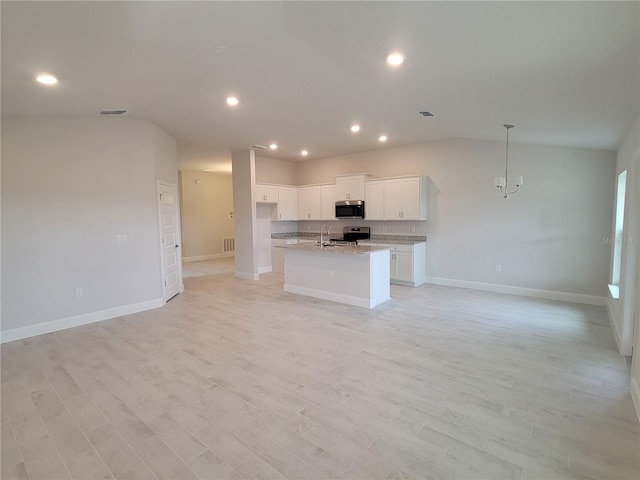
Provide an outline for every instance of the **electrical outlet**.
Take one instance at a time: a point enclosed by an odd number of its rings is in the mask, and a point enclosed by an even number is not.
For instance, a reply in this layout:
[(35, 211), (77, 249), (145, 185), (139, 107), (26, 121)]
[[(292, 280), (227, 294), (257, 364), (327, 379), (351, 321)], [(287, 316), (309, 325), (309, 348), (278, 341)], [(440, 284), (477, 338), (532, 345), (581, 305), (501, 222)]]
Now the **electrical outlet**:
[(415, 226), (411, 226), (411, 233), (415, 233), (416, 231), (416, 230)]
[(500, 273), (501, 273), (502, 269), (502, 268), (500, 264), (496, 264), (495, 267), (495, 272)]
[(334, 273), (335, 272), (331, 271), (329, 273), (329, 278), (333, 280), (334, 278)]
[(127, 244), (128, 240), (127, 235), (117, 235), (117, 244)]
[(83, 288), (76, 288), (75, 292), (76, 294), (76, 298), (82, 298), (83, 296)]
[(309, 225), (307, 225), (307, 231), (310, 231), (311, 226)]
[(387, 226), (383, 226), (383, 232), (387, 232)]

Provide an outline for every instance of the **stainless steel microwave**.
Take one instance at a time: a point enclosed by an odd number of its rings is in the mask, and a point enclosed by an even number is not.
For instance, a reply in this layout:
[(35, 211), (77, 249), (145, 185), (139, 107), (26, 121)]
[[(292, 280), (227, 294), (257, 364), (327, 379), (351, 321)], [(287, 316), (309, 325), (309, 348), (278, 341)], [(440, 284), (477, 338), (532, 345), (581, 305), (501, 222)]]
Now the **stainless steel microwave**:
[(365, 211), (364, 206), (365, 202), (362, 200), (347, 200), (336, 202), (335, 207), (335, 218), (365, 218)]

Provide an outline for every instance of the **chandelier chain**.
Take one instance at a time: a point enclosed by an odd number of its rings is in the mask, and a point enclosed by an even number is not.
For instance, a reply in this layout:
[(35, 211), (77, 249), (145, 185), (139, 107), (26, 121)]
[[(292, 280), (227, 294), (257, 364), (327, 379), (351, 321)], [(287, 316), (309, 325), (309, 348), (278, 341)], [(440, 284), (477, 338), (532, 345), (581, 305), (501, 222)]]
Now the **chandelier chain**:
[(516, 181), (516, 185), (513, 191), (509, 192), (508, 187), (508, 171), (509, 149), (509, 130), (515, 126), (511, 124), (505, 124), (503, 125), (506, 129), (506, 142), (505, 165), (505, 174), (504, 178), (496, 177), (496, 185), (503, 198), (506, 199), (512, 194), (517, 192), (522, 183), (522, 176)]

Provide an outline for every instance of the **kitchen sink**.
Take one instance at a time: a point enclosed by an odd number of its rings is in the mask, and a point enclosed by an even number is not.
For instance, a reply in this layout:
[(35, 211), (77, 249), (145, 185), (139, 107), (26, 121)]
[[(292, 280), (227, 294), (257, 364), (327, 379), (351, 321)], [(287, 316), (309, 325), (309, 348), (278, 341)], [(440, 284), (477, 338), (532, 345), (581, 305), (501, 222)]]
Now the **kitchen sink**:
[(315, 245), (321, 248), (329, 247), (334, 248), (342, 248), (350, 245), (344, 244), (332, 242), (323, 242), (321, 245), (320, 242), (316, 242)]

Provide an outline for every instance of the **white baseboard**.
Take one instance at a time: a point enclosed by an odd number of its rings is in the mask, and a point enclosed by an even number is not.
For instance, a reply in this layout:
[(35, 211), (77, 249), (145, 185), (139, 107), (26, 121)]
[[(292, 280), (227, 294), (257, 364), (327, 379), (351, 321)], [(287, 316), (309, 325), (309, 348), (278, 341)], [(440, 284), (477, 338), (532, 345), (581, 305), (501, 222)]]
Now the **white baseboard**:
[(254, 274), (236, 271), (235, 270), (234, 276), (237, 278), (248, 280), (259, 280), (259, 274)]
[(258, 273), (260, 274), (264, 273), (268, 273), (272, 272), (272, 267), (270, 266), (268, 267), (261, 267), (258, 269)]
[(616, 343), (619, 350), (623, 355), (621, 348), (621, 334), (619, 331), (615, 316), (613, 311), (611, 307), (611, 299), (607, 299), (607, 310), (609, 321), (610, 322)]
[(464, 288), (501, 293), (532, 297), (553, 300), (602, 306), (607, 306), (607, 298), (598, 296), (580, 294), (545, 290), (486, 283), (449, 279), (437, 277), (427, 277), (426, 282), (432, 284)]
[(637, 416), (640, 421), (640, 386), (634, 377), (631, 378), (630, 387), (631, 395), (634, 403)]
[(224, 252), (226, 253), (221, 253), (205, 255), (200, 256), (182, 257), (183, 262), (188, 262), (205, 260), (231, 257), (235, 256), (235, 252)]
[(391, 284), (396, 285), (411, 287), (416, 287), (421, 285), (425, 282), (411, 282), (391, 279), (390, 282)]
[(303, 295), (341, 303), (360, 307), (370, 309), (390, 299), (391, 298), (381, 299), (372, 299), (373, 304), (371, 304), (369, 300), (362, 298), (320, 290), (300, 286), (284, 284), (284, 291), (287, 292)]
[(4, 343), (62, 330), (118, 317), (125, 315), (132, 314), (160, 307), (166, 304), (162, 298), (152, 300), (84, 314), (72, 317), (40, 323), (1, 332), (0, 337), (0, 343)]

